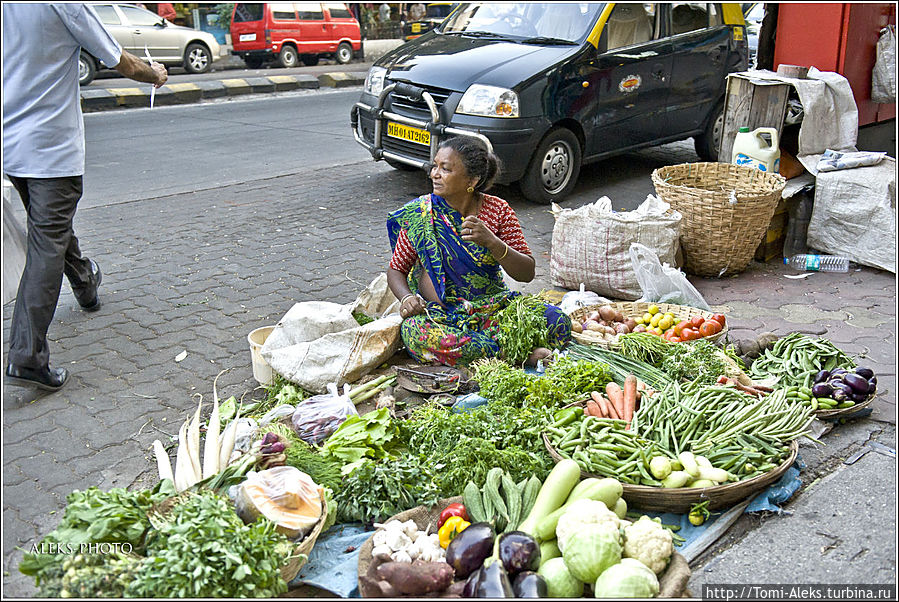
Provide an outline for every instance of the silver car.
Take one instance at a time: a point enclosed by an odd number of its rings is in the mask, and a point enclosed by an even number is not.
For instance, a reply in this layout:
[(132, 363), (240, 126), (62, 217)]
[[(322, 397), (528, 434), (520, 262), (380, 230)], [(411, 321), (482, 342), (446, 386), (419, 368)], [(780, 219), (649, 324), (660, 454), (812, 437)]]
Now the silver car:
[[(213, 62), (220, 59), (225, 51), (212, 34), (191, 28), (174, 25), (153, 12), (136, 6), (124, 4), (93, 4), (92, 6), (106, 27), (125, 50), (143, 58), (148, 51), (152, 59), (169, 67), (182, 67), (191, 73), (203, 73), (209, 70)], [(94, 78), (98, 69), (107, 67), (98, 60), (82, 49), (79, 62), (79, 82), (83, 85), (90, 83)]]

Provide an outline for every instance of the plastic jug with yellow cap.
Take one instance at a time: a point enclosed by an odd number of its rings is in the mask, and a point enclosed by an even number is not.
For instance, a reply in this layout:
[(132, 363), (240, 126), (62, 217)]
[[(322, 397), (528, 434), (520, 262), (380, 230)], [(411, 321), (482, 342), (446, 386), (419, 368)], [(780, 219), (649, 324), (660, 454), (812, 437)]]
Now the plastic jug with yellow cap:
[[(776, 128), (764, 127), (750, 131), (748, 127), (740, 127), (734, 141), (732, 156), (732, 164), (755, 168), (770, 173), (779, 173), (780, 156), (778, 132)], [(770, 143), (761, 135), (766, 133), (770, 135)]]

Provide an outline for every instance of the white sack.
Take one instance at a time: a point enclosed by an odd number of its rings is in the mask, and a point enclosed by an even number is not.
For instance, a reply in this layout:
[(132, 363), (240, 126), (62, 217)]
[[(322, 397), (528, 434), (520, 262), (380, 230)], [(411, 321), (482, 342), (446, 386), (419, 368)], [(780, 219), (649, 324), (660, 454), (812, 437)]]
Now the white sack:
[[(328, 383), (343, 384), (357, 380), (388, 359), (397, 351), (401, 342), (400, 333), (401, 318), (398, 312), (398, 302), (387, 286), (386, 274), (382, 273), (365, 289), (353, 303), (343, 305), (329, 302), (315, 301), (296, 303), (284, 316), (273, 330), (260, 350), (262, 356), (276, 372), (305, 390), (315, 393), (325, 393)], [(361, 311), (376, 320), (361, 327), (352, 315), (353, 311)]]
[(3, 214), (2, 218), (3, 226), (2, 245), (3, 249), (2, 282), (2, 303), (5, 304), (15, 299), (20, 279), (24, 268), (26, 256), (26, 233), (13, 214), (11, 200), (12, 183), (3, 178)]
[(642, 292), (633, 269), (629, 251), (631, 243), (639, 243), (653, 250), (661, 260), (673, 265), (679, 245), (681, 214), (670, 210), (669, 204), (652, 195), (648, 195), (645, 201), (634, 211), (613, 213), (610, 199), (604, 196), (594, 203), (574, 209), (562, 209), (554, 203), (552, 207), (555, 223), (553, 231), (550, 267), (552, 284), (576, 291), (583, 282), (587, 289), (610, 298), (632, 300), (639, 298)]
[(808, 246), (828, 254), (845, 256), (854, 262), (896, 273), (896, 160), (886, 156), (879, 165), (817, 173), (814, 204), (808, 230)]

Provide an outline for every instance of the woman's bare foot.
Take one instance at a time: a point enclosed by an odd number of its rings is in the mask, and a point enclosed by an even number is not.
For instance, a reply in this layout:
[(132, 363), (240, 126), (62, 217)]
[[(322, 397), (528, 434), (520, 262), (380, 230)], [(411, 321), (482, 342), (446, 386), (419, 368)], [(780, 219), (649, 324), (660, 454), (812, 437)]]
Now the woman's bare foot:
[(525, 364), (531, 367), (536, 367), (539, 360), (544, 360), (544, 366), (549, 362), (545, 361), (552, 356), (552, 352), (550, 349), (543, 347), (537, 347), (531, 352)]

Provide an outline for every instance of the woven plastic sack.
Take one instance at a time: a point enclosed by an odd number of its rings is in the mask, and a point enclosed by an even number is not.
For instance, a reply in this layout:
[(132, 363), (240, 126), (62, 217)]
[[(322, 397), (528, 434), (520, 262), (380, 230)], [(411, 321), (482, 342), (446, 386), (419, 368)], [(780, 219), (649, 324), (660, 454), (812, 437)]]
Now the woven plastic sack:
[(681, 215), (658, 197), (650, 194), (636, 210), (627, 212), (613, 212), (610, 198), (604, 196), (594, 203), (575, 209), (562, 209), (553, 203), (552, 210), (555, 218), (550, 266), (552, 284), (576, 291), (582, 282), (588, 290), (613, 299), (636, 300), (642, 293), (631, 263), (629, 252), (631, 243), (639, 243), (653, 250), (662, 261), (674, 264), (679, 242)]
[(881, 30), (876, 49), (876, 58), (872, 73), (871, 100), (877, 103), (887, 104), (896, 102), (896, 49), (895, 26), (889, 25)]

